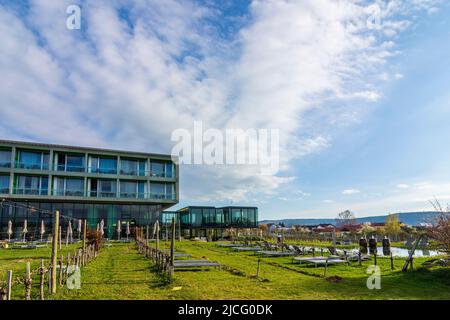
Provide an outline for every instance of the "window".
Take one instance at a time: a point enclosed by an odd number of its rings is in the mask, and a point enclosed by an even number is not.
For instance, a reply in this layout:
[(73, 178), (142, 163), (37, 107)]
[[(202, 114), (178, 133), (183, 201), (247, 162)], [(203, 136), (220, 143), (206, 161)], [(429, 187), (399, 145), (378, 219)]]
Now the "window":
[(20, 168), (27, 169), (44, 170), (48, 170), (49, 166), (49, 154), (47, 153), (32, 151), (28, 151), (18, 150), (18, 158), (17, 167)]
[(85, 170), (85, 158), (83, 155), (65, 154), (61, 153), (57, 153), (55, 156), (55, 169), (59, 171), (78, 172), (84, 172)]
[(54, 195), (65, 196), (84, 196), (84, 179), (74, 178), (67, 178), (55, 177), (54, 180), (53, 188), (54, 192)]
[(134, 181), (120, 181), (120, 197), (125, 198), (136, 198), (137, 196), (137, 189), (138, 183)]
[(97, 173), (110, 174), (117, 174), (117, 159), (113, 158), (103, 157), (92, 156), (91, 158), (90, 156), (90, 161), (89, 172)]
[(11, 165), (11, 151), (9, 150), (0, 150), (0, 167), (10, 167)]
[(120, 174), (127, 175), (141, 176), (145, 176), (146, 168), (146, 160), (137, 160), (125, 159), (121, 159), (121, 163)]
[(242, 223), (242, 214), (241, 209), (235, 208), (233, 208), (232, 211), (232, 223), (238, 225)]
[(151, 176), (160, 177), (173, 178), (174, 176), (174, 166), (172, 162), (157, 161), (153, 160), (151, 162)]
[(37, 195), (48, 195), (48, 177), (32, 176), (17, 176), (17, 180), (15, 192), (16, 194)]
[(116, 197), (116, 181), (114, 180), (98, 180), (98, 195), (101, 197)]
[(175, 198), (175, 188), (173, 183), (154, 183), (152, 182), (150, 186), (150, 197), (153, 199), (159, 199), (174, 200)]
[(7, 194), (9, 193), (9, 189), (10, 177), (9, 175), (1, 175), (0, 178), (0, 194)]

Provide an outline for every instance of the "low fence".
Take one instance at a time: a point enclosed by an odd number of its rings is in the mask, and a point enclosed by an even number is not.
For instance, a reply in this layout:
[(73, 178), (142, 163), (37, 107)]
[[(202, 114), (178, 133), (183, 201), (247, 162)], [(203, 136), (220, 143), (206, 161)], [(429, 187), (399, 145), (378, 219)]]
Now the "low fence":
[(158, 248), (151, 247), (148, 245), (146, 240), (139, 237), (136, 238), (136, 243), (138, 247), (138, 252), (143, 255), (147, 258), (151, 260), (156, 267), (158, 272), (171, 278), (173, 275), (173, 267), (171, 258), (170, 254), (167, 253)]
[[(26, 271), (25, 276), (13, 278), (13, 271), (9, 269), (6, 273), (6, 281), (2, 283), (0, 281), (0, 300), (12, 300), (12, 289), (16, 286), (23, 286), (24, 299), (28, 300), (32, 300), (33, 295), (32, 294), (33, 283), (38, 280), (39, 286), (39, 299), (44, 300), (45, 298), (46, 286), (49, 294), (56, 292), (51, 286), (56, 283), (56, 287), (62, 287), (67, 284), (73, 274), (93, 260), (98, 254), (98, 247), (94, 244), (89, 244), (85, 250), (79, 249), (72, 253), (68, 253), (66, 257), (61, 255), (57, 263), (57, 273), (52, 272), (51, 262), (46, 264), (43, 258), (39, 267), (31, 271), (31, 262), (26, 262)], [(57, 281), (53, 281), (52, 275), (55, 275)]]

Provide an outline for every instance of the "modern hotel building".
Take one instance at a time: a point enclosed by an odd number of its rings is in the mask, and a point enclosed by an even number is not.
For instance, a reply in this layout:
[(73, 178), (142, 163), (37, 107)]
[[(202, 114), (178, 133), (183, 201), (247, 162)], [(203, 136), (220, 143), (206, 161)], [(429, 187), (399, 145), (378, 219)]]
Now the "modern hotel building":
[(47, 230), (51, 230), (51, 215), (33, 209), (35, 208), (51, 211), (59, 210), (64, 217), (61, 224), (68, 223), (67, 219), (87, 219), (89, 225), (92, 229), (103, 219), (105, 223), (106, 236), (112, 237), (116, 229), (117, 221), (128, 222), (132, 225), (149, 225), (159, 219), (162, 211), (178, 203), (179, 195), (178, 180), (178, 167), (168, 155), (55, 145), (0, 140), (0, 199), (10, 200), (19, 205), (15, 207), (3, 205), (0, 209), (0, 238), (4, 238), (8, 221), (12, 221), (15, 233), (19, 232), (26, 218), (30, 237), (35, 237), (32, 233), (37, 231), (43, 219), (47, 226)]
[[(60, 211), (63, 231), (71, 220), (86, 219), (90, 228), (95, 228), (100, 221), (104, 220), (106, 237), (115, 238), (118, 220), (122, 223), (121, 229), (125, 232), (125, 224), (130, 223), (131, 227), (153, 225), (157, 220), (167, 227), (174, 217), (179, 229), (185, 237), (204, 237), (211, 234), (215, 238), (222, 237), (226, 228), (256, 228), (258, 224), (258, 209), (254, 207), (224, 207), (220, 208), (191, 206), (175, 211), (164, 211), (179, 202), (179, 168), (168, 155), (89, 148), (0, 140), (0, 201), (5, 200), (0, 208), (0, 239), (5, 239), (9, 220), (13, 225), (13, 238), (19, 238), (25, 219), (28, 225), (28, 238), (35, 239), (39, 237), (38, 233), (42, 220), (49, 231), (52, 227), (52, 216), (48, 212)], [(162, 234), (167, 231), (163, 227)]]

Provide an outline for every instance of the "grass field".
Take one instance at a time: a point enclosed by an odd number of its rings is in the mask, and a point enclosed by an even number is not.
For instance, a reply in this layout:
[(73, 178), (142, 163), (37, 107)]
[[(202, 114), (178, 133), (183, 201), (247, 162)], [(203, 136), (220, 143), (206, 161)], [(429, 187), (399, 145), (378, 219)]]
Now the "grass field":
[[(222, 264), (222, 270), (212, 268), (199, 270), (181, 271), (177, 270), (173, 281), (169, 284), (154, 271), (151, 262), (138, 253), (134, 243), (115, 243), (110, 247), (103, 248), (97, 258), (82, 270), (82, 282), (80, 290), (69, 290), (63, 287), (50, 299), (450, 299), (450, 268), (434, 268), (430, 270), (419, 267), (427, 258), (415, 258), (415, 271), (403, 273), (400, 270), (405, 258), (395, 259), (395, 270), (391, 271), (389, 259), (378, 257), (378, 264), (381, 269), (381, 290), (369, 290), (366, 285), (367, 277), (366, 269), (372, 262), (363, 262), (363, 267), (353, 262), (351, 266), (328, 266), (327, 277), (323, 277), (324, 268), (292, 264), (292, 258), (286, 257), (261, 258), (260, 278), (256, 278), (258, 256), (250, 252), (235, 252), (230, 249), (218, 247), (216, 243), (184, 241), (176, 243), (176, 251), (191, 253), (194, 259), (203, 258), (218, 261)], [(0, 281), (4, 280), (5, 270), (13, 269), (16, 276), (25, 273), (25, 261), (30, 260), (34, 268), (38, 266), (41, 258), (50, 258), (50, 248), (30, 250), (0, 250)], [(23, 285), (17, 285), (13, 292), (13, 299), (23, 299)], [(38, 297), (37, 278), (33, 287), (33, 297)], [(63, 247), (63, 251), (75, 249)]]

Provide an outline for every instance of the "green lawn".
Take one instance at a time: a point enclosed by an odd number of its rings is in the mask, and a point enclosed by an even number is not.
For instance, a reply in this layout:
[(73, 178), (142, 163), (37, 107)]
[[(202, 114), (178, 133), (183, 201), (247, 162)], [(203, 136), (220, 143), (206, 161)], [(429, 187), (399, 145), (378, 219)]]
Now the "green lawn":
[[(132, 243), (113, 243), (112, 247), (104, 247), (97, 258), (82, 270), (82, 282), (80, 290), (61, 289), (52, 299), (450, 299), (450, 268), (435, 268), (428, 270), (419, 267), (426, 259), (415, 259), (416, 271), (404, 273), (400, 271), (404, 258), (395, 260), (395, 270), (391, 272), (389, 259), (378, 257), (378, 264), (382, 272), (381, 290), (368, 290), (366, 284), (367, 277), (366, 270), (371, 262), (364, 262), (361, 268), (356, 262), (349, 266), (329, 266), (327, 276), (323, 278), (324, 268), (293, 264), (290, 257), (262, 258), (259, 280), (255, 277), (258, 258), (253, 252), (235, 252), (230, 249), (218, 247), (216, 243), (184, 241), (176, 243), (176, 250), (193, 254), (193, 259), (204, 258), (219, 261), (223, 267), (220, 271), (213, 268), (200, 270), (176, 271), (173, 283), (166, 283), (153, 269), (151, 262), (137, 253), (136, 246)], [(30, 258), (35, 266), (43, 255), (49, 257), (49, 249), (27, 250), (2, 250), (0, 252), (0, 280), (4, 278), (4, 271), (12, 268), (18, 273), (25, 270), (25, 261)], [(13, 291), (15, 299), (23, 298), (23, 289)], [(338, 281), (330, 281), (331, 276), (339, 276)], [(37, 296), (38, 288), (33, 287), (33, 295)]]

